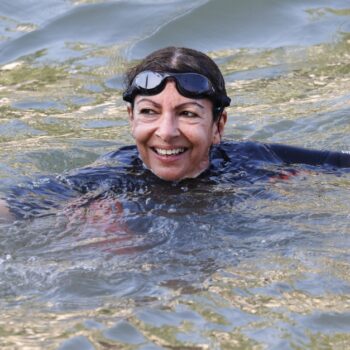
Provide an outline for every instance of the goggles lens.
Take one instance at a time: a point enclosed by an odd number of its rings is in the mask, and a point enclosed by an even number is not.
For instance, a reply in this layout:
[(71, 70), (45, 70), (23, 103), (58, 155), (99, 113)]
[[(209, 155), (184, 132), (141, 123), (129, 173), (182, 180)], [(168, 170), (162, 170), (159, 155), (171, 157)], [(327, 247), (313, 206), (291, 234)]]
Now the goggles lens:
[(161, 74), (155, 72), (145, 71), (146, 72), (142, 72), (136, 76), (132, 84), (132, 86), (136, 88), (148, 90), (156, 88), (157, 86), (161, 84), (164, 78)]
[[(128, 89), (123, 95), (124, 101), (132, 102), (138, 93), (146, 95), (154, 95), (160, 92), (164, 89), (167, 78), (172, 78), (175, 80), (178, 91), (183, 95), (187, 97), (196, 97), (194, 98), (210, 97), (217, 100), (218, 96), (208, 78), (200, 74), (194, 73), (162, 73), (150, 71), (143, 71), (137, 75)], [(230, 99), (226, 96), (220, 99), (220, 104), (224, 107), (230, 105)]]

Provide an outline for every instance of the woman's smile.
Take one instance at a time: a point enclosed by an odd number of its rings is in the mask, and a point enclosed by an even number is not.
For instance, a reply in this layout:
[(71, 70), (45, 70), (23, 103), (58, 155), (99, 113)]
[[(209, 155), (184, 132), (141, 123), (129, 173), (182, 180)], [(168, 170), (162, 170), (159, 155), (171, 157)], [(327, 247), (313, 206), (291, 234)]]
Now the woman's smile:
[(174, 156), (181, 154), (186, 151), (186, 148), (180, 147), (181, 148), (177, 148), (167, 149), (158, 147), (154, 147), (152, 148), (158, 155), (163, 156), (169, 157)]

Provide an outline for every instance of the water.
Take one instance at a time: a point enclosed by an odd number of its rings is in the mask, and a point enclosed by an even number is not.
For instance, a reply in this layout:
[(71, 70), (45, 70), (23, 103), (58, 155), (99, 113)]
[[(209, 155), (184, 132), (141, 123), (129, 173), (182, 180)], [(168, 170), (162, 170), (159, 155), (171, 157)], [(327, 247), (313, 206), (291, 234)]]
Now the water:
[[(122, 220), (110, 222), (116, 234), (111, 238), (106, 229), (94, 223), (77, 220), (75, 225), (68, 225), (63, 214), (0, 226), (0, 348), (5, 349), (167, 349), (344, 349), (350, 347), (350, 227), (349, 206), (350, 178), (348, 173), (309, 171), (286, 181), (258, 182), (250, 186), (219, 185), (206, 190), (185, 189), (164, 196), (156, 194), (159, 206), (147, 212), (147, 195), (117, 198), (134, 203), (134, 210), (124, 211)], [(41, 1), (3, 0), (0, 5), (0, 168), (1, 188), (41, 175), (56, 174), (91, 163), (101, 154), (132, 143), (124, 105), (121, 99), (122, 74), (127, 66), (154, 49), (171, 44), (188, 46), (209, 52), (223, 70), (233, 102), (225, 137), (232, 140), (251, 139), (266, 142), (279, 142), (321, 149), (350, 150), (350, 17), (349, 1), (303, 1), (251, 0), (243, 2), (225, 0), (197, 1), (168, 0), (158, 1)], [(132, 230), (131, 234), (123, 225), (127, 222)]]

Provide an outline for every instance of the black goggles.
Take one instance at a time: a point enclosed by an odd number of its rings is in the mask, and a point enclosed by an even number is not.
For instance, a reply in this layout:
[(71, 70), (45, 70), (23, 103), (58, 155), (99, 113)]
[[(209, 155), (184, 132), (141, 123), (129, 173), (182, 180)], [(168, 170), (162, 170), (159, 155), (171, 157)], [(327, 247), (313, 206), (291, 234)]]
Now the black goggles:
[(148, 71), (144, 71), (138, 74), (137, 74), (129, 88), (123, 93), (123, 99), (128, 102), (132, 103), (137, 94), (148, 95), (154, 95), (160, 93), (165, 87), (167, 79), (174, 79), (177, 89), (181, 95), (191, 98), (204, 98), (208, 97), (214, 101), (216, 107), (222, 108), (230, 105), (231, 100), (228, 96), (216, 93), (212, 84), (208, 78), (203, 75), (195, 73), (172, 73)]

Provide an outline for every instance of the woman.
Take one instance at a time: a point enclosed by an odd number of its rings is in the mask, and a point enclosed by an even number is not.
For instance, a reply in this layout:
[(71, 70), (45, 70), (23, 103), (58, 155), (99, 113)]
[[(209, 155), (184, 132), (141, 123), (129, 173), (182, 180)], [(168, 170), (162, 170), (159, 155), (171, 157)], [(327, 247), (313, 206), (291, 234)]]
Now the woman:
[[(276, 178), (285, 178), (295, 171), (280, 169), (282, 164), (301, 163), (315, 166), (350, 167), (350, 155), (334, 152), (306, 150), (282, 145), (267, 145), (251, 142), (234, 143), (221, 141), (227, 119), (225, 108), (230, 105), (230, 98), (227, 96), (223, 77), (217, 65), (206, 54), (187, 48), (168, 47), (157, 51), (148, 56), (140, 63), (126, 73), (126, 89), (122, 97), (129, 103), (127, 107), (133, 136), (137, 147), (126, 147), (108, 155), (105, 159), (118, 162), (116, 166), (112, 165), (80, 169), (75, 173), (44, 181), (37, 191), (42, 195), (51, 196), (53, 192), (59, 199), (60, 205), (47, 204), (30, 202), (31, 196), (24, 190), (15, 189), (7, 198), (12, 215), (27, 217), (49, 213), (52, 207), (61, 207), (70, 202), (80, 194), (84, 194), (84, 206), (79, 200), (72, 207), (97, 208), (90, 203), (105, 196), (111, 190), (119, 194), (126, 190), (152, 187), (154, 193), (174, 188), (174, 183), (192, 183), (225, 182), (236, 183), (240, 181), (251, 183), (261, 179)], [(0, 215), (8, 217), (11, 215), (4, 200), (0, 204)], [(27, 198), (27, 214), (24, 214), (23, 205), (19, 204), (18, 197)], [(265, 164), (275, 164), (279, 166), (273, 171)], [(120, 214), (122, 209), (115, 210)]]
[(165, 180), (174, 181), (196, 177), (209, 167), (209, 149), (214, 144), (219, 144), (227, 118), (224, 108), (231, 102), (226, 93), (224, 80), (216, 64), (205, 55), (195, 50), (175, 48), (168, 48), (158, 51), (149, 56), (127, 74), (127, 88), (123, 99), (129, 102), (128, 111), (133, 135), (141, 158), (147, 167), (159, 177)]

